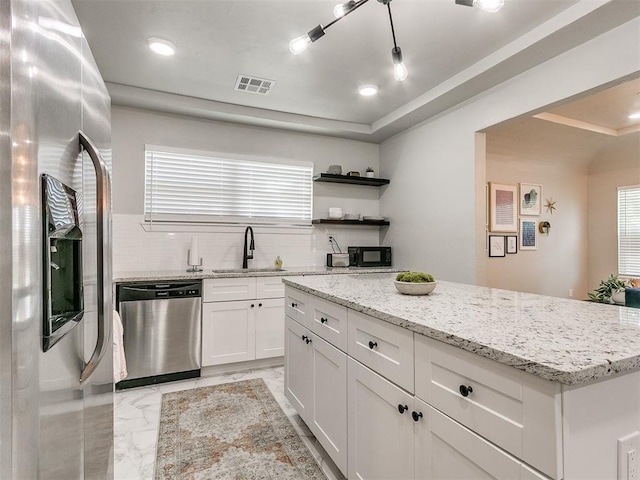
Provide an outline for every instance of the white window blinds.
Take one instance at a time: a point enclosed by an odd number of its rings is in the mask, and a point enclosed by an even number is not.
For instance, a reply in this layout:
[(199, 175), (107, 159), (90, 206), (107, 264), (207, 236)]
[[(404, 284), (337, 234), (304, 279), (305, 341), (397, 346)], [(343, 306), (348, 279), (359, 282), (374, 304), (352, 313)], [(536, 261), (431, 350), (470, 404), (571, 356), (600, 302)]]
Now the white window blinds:
[(311, 224), (313, 165), (294, 165), (253, 161), (177, 151), (165, 151), (147, 146), (145, 153), (145, 219), (151, 221), (161, 221), (222, 223), (247, 222), (271, 224), (306, 225)]
[(636, 277), (640, 276), (640, 185), (631, 187), (618, 187), (618, 273), (621, 275), (627, 275)]

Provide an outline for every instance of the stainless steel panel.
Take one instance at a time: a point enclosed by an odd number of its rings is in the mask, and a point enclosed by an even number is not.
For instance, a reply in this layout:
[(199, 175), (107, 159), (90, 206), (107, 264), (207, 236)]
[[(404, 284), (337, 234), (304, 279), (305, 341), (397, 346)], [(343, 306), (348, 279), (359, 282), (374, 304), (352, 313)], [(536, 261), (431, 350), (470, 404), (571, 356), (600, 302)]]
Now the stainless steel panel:
[[(31, 479), (77, 479), (89, 477), (85, 471), (85, 433), (91, 408), (85, 408), (85, 397), (92, 398), (92, 391), (81, 387), (79, 380), (84, 361), (84, 321), (46, 353), (41, 349), (42, 321), (42, 250), (40, 173), (48, 173), (79, 191), (83, 190), (83, 169), (79, 157), (78, 131), (82, 128), (82, 64), (82, 35), (69, 0), (8, 0), (0, 2), (0, 125), (1, 129), (0, 144), (0, 286), (0, 478)], [(107, 421), (106, 429), (111, 437), (111, 418), (100, 416)], [(107, 97), (98, 104), (98, 110), (108, 103)], [(112, 380), (105, 380), (106, 389), (110, 390)], [(106, 439), (108, 451), (112, 440)], [(110, 478), (108, 472), (99, 478)], [(92, 311), (98, 310), (93, 300)], [(88, 296), (95, 298), (95, 291)]]
[(120, 312), (124, 327), (124, 348), (127, 360), (128, 379), (139, 378), (177, 372), (199, 369), (201, 345), (200, 331), (201, 313), (201, 298), (185, 298), (120, 302)]
[[(12, 300), (12, 229), (11, 206), (12, 202), (11, 175), (12, 166), (10, 133), (11, 121), (11, 80), (9, 75), (0, 74), (0, 273), (0, 342), (0, 479), (11, 478), (12, 468), (11, 451), (12, 427), (11, 423), (12, 403)], [(0, 72), (10, 72), (10, 36), (5, 33), (10, 31), (11, 21), (11, 11), (9, 2), (0, 2)]]

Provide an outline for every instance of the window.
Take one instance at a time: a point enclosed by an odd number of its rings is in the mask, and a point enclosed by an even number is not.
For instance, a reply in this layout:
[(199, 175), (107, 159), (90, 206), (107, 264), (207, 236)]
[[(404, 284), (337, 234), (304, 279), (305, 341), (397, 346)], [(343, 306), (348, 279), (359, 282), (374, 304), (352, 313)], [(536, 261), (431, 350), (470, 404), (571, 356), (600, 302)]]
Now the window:
[(312, 200), (312, 180), (313, 168), (310, 162), (304, 165), (298, 164), (255, 161), (206, 153), (147, 146), (145, 152), (145, 220), (156, 222), (168, 222), (245, 223), (249, 220), (253, 223), (299, 225), (311, 224)]
[(640, 185), (629, 187), (618, 187), (618, 274), (623, 275), (640, 277)]

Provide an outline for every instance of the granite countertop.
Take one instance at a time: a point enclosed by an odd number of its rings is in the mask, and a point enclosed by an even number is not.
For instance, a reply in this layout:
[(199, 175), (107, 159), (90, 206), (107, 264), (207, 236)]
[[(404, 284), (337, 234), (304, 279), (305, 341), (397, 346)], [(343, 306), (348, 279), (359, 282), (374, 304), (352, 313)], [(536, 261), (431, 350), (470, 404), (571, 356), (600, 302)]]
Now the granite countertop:
[(575, 385), (640, 368), (640, 309), (614, 306), (441, 281), (429, 296), (410, 296), (398, 294), (393, 284), (394, 274), (376, 274), (363, 276), (351, 275), (291, 278), (283, 280), (285, 284), (443, 342), (514, 367), (545, 379), (569, 385)]
[(293, 267), (280, 270), (271, 269), (251, 268), (246, 270), (238, 269), (205, 269), (201, 272), (169, 271), (121, 272), (113, 275), (113, 283), (120, 283), (154, 281), (172, 281), (197, 280), (217, 278), (257, 277), (284, 276), (327, 275), (363, 273), (384, 273), (406, 271), (395, 267), (341, 267), (310, 266), (306, 267)]

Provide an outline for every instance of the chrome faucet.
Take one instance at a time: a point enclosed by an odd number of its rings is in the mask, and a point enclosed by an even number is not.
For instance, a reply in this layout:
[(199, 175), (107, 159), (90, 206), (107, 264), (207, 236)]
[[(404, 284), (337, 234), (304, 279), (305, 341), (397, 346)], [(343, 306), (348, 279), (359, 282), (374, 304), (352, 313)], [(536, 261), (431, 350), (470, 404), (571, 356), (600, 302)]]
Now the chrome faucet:
[[(243, 262), (242, 268), (247, 270), (248, 266), (247, 259), (253, 259), (253, 252), (255, 248), (254, 239), (254, 235), (253, 230), (251, 226), (247, 226), (245, 230), (244, 239)], [(247, 249), (247, 235), (250, 231), (250, 243)], [(248, 254), (248, 250), (250, 251)]]

